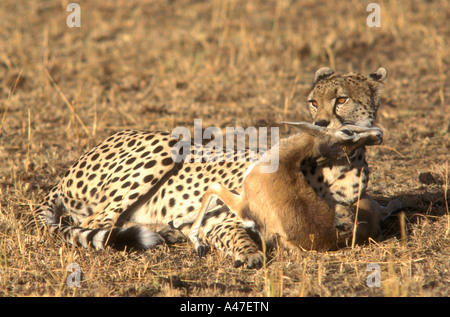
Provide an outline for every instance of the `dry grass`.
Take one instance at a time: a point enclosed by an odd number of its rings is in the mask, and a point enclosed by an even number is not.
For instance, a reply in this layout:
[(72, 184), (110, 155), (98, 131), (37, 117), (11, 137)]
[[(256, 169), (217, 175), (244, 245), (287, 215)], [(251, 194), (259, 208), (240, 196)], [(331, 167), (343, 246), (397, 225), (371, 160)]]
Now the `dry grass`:
[[(379, 1), (382, 11), (380, 28), (369, 28), (366, 24), (368, 1), (186, 1), (78, 1), (81, 7), (81, 28), (67, 28), (66, 1), (17, 1), (3, 0), (0, 8), (0, 296), (385, 296), (450, 296), (450, 226), (447, 191), (450, 141), (449, 80), (450, 6), (448, 0), (424, 1)], [(330, 65), (342, 71), (356, 70), (367, 73), (382, 65), (389, 69), (389, 77), (377, 124), (385, 131), (385, 141), (381, 147), (370, 149), (368, 160), (372, 170), (370, 191), (381, 203), (396, 197), (404, 202), (405, 229), (394, 216), (383, 224), (384, 239), (370, 244), (328, 253), (275, 251), (266, 266), (259, 271), (233, 268), (231, 259), (215, 251), (200, 261), (189, 244), (142, 252), (128, 253), (79, 249), (64, 244), (57, 239), (24, 230), (20, 218), (31, 212), (73, 160), (90, 147), (114, 131), (125, 128), (171, 130), (176, 126), (193, 127), (193, 118), (202, 118), (204, 126), (268, 126), (280, 120), (309, 120), (304, 98), (315, 70), (322, 65)], [(79, 263), (82, 273), (81, 288), (66, 286), (69, 263)], [(366, 281), (371, 272), (365, 271), (370, 263), (380, 264), (381, 287), (368, 287)]]

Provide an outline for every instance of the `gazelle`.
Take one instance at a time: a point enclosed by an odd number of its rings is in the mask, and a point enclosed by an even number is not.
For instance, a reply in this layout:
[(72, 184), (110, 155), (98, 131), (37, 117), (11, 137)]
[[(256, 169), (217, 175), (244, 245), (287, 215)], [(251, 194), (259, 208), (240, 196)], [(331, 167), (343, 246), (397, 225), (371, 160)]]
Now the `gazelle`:
[[(201, 207), (188, 235), (200, 256), (204, 252), (205, 247), (200, 236), (202, 221), (214, 197), (218, 197), (233, 212), (243, 220), (250, 220), (265, 241), (278, 241), (283, 245), (292, 248), (323, 251), (335, 249), (340, 239), (335, 224), (335, 211), (332, 206), (322, 198), (318, 196), (299, 169), (300, 164), (306, 159), (315, 158), (318, 165), (324, 164), (328, 161), (347, 157), (358, 148), (370, 145), (379, 145), (382, 141), (382, 131), (378, 128), (367, 128), (356, 126), (345, 126), (339, 130), (334, 130), (303, 122), (295, 123), (287, 123), (298, 128), (301, 132), (281, 140), (270, 151), (276, 151), (279, 159), (279, 165), (277, 171), (270, 173), (264, 172), (263, 168), (265, 163), (258, 162), (249, 167), (243, 180), (242, 190), (240, 194), (233, 193), (218, 183), (212, 184), (203, 196)], [(393, 208), (384, 208), (361, 192), (360, 199), (354, 204), (358, 204), (358, 222), (362, 222), (355, 232), (355, 240), (359, 242), (364, 240), (371, 236), (378, 235), (380, 219), (388, 214)]]

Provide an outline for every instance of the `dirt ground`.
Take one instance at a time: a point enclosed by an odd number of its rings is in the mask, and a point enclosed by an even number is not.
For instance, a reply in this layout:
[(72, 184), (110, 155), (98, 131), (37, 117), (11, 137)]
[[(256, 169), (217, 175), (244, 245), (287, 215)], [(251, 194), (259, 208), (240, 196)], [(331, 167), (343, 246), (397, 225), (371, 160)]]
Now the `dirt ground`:
[[(0, 296), (233, 296), (237, 297), (284, 296), (412, 296), (448, 297), (450, 293), (450, 228), (448, 190), (450, 135), (450, 23), (450, 4), (448, 0), (424, 1), (379, 1), (381, 27), (368, 27), (368, 1), (287, 1), (180, 0), (142, 1), (76, 1), (80, 6), (81, 27), (69, 27), (66, 22), (71, 12), (66, 11), (68, 1), (25, 1), (1, 0), (0, 10)], [(382, 203), (398, 197), (403, 203), (402, 213), (391, 217), (382, 224), (383, 237), (366, 245), (327, 253), (275, 251), (261, 270), (234, 268), (232, 259), (214, 250), (200, 260), (189, 243), (142, 252), (94, 251), (69, 246), (54, 237), (38, 235), (24, 228), (21, 219), (31, 213), (72, 162), (81, 154), (113, 132), (126, 128), (170, 131), (177, 126), (193, 127), (193, 119), (201, 119), (204, 127), (270, 126), (282, 120), (297, 121), (310, 120), (305, 99), (315, 71), (321, 66), (330, 66), (339, 71), (355, 71), (367, 74), (384, 65), (389, 73), (376, 125), (383, 129), (385, 139), (381, 146), (370, 148), (368, 158), (371, 171), (370, 193)], [(79, 287), (66, 281), (77, 277), (81, 277)], [(72, 262), (78, 264), (79, 271), (68, 270)], [(282, 129), (283, 136), (291, 131)]]

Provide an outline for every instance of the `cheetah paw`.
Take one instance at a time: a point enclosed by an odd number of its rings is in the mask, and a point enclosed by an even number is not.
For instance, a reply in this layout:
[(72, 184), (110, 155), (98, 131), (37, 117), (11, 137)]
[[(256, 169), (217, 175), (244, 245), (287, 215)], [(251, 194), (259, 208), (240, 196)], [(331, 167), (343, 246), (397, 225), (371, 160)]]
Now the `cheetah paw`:
[(173, 244), (183, 242), (187, 241), (186, 240), (186, 238), (184, 234), (180, 231), (169, 226), (165, 226), (157, 232), (160, 236), (161, 235), (167, 244)]
[(234, 263), (234, 267), (237, 268), (243, 266), (245, 263), (248, 269), (259, 269), (263, 266), (264, 262), (264, 254), (260, 251), (253, 253), (241, 254), (236, 257)]
[(188, 236), (191, 242), (192, 242), (197, 253), (200, 258), (204, 257), (207, 253), (209, 249), (209, 247), (208, 243), (201, 233), (201, 229), (197, 228), (198, 229), (192, 229)]
[(197, 253), (199, 257), (200, 258), (204, 257), (207, 253), (209, 250), (209, 249), (208, 245), (200, 243), (197, 243), (197, 245), (195, 247)]

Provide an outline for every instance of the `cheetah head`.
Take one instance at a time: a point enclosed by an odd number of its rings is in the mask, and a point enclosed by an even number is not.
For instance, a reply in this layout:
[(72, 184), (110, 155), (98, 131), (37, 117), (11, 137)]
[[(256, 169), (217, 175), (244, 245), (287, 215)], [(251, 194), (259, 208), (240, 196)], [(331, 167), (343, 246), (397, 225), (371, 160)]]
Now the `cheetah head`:
[(375, 119), (377, 110), (380, 104), (381, 94), (387, 74), (387, 70), (382, 67), (367, 76), (356, 73), (344, 73), (334, 72), (330, 67), (323, 67), (316, 72), (312, 88), (308, 96), (308, 104), (315, 125), (337, 129), (345, 125), (355, 125), (365, 127), (372, 127)]

